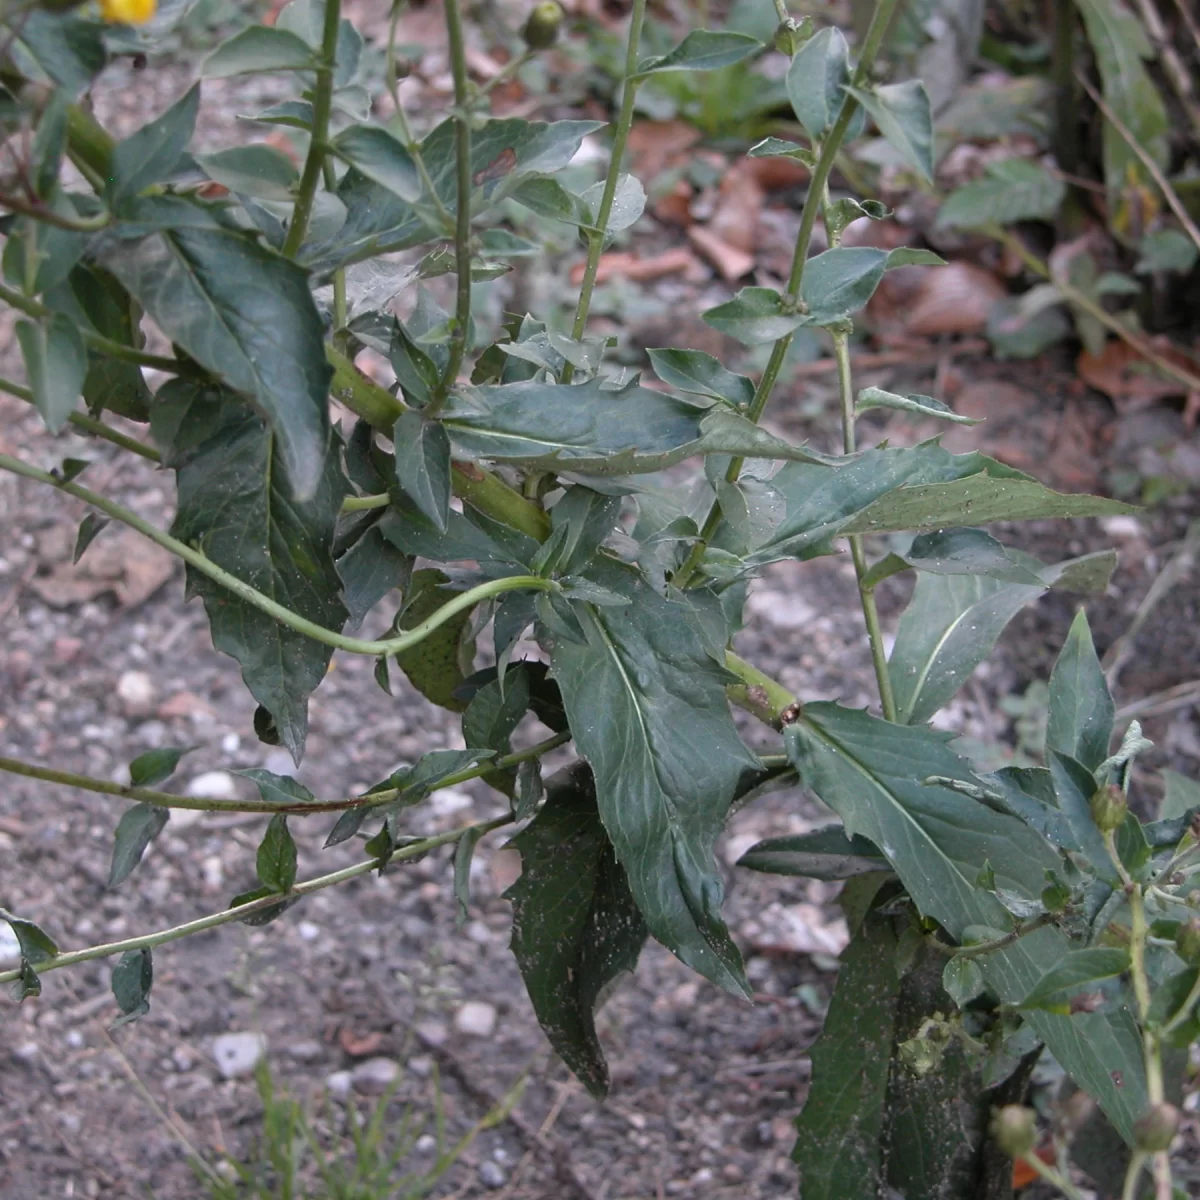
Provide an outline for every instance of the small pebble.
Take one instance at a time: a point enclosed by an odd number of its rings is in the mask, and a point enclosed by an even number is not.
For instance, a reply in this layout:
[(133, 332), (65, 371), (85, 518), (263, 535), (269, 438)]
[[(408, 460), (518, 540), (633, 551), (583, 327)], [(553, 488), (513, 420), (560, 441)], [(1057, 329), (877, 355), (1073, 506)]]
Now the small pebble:
[(508, 1178), (508, 1173), (498, 1164), (491, 1161), (484, 1161), (478, 1169), (478, 1175), (481, 1182), (488, 1188), (492, 1190), (498, 1190), (506, 1185)]
[(220, 743), (222, 752), (229, 755), (236, 754), (239, 750), (241, 746), (241, 739), (239, 734), (234, 731), (223, 736)]
[(126, 671), (119, 676), (116, 688), (117, 697), (126, 716), (131, 717), (148, 717), (155, 709), (156, 691), (153, 681), (147, 673), (139, 671)]
[(266, 1052), (266, 1037), (259, 1032), (237, 1032), (220, 1035), (214, 1039), (212, 1050), (214, 1060), (222, 1076), (227, 1079), (248, 1075), (253, 1071)]
[(26, 1065), (31, 1065), (37, 1058), (39, 1054), (39, 1047), (37, 1043), (33, 1041), (27, 1041), (18, 1046), (13, 1048), (11, 1052), (12, 1057), (19, 1062)]
[(434, 1046), (442, 1046), (446, 1044), (449, 1038), (449, 1032), (443, 1021), (429, 1020), (416, 1024), (415, 1029), (420, 1038), (428, 1044)]
[(65, 1040), (67, 1045), (73, 1049), (80, 1049), (84, 1044), (85, 1040), (83, 1034), (78, 1030), (73, 1029), (67, 1032)]
[(471, 796), (466, 793), (453, 788), (447, 788), (434, 793), (426, 802), (429, 809), (438, 817), (445, 817), (453, 815), (471, 807), (474, 802)]
[(339, 1070), (328, 1075), (325, 1080), (325, 1086), (330, 1096), (336, 1100), (344, 1100), (349, 1097), (352, 1089), (352, 1073), (348, 1070)]
[(268, 752), (264, 759), (263, 764), (264, 769), (274, 774), (291, 778), (296, 775), (297, 769), (290, 753), (286, 749), (278, 748)]
[(185, 789), (185, 794), (192, 797), (211, 799), (236, 799), (238, 795), (238, 785), (233, 776), (223, 771), (210, 771), (197, 776), (190, 781)]
[(410, 1057), (406, 1064), (408, 1071), (420, 1078), (427, 1078), (433, 1073), (434, 1065), (432, 1057), (425, 1055)]
[(462, 1005), (456, 1014), (454, 1024), (457, 1031), (468, 1036), (487, 1038), (493, 1034), (497, 1021), (497, 1010), (493, 1005), (480, 1001), (468, 1001)]
[(395, 1083), (402, 1073), (397, 1061), (383, 1057), (374, 1057), (359, 1064), (351, 1071), (351, 1084), (360, 1094), (377, 1096), (385, 1094)]
[(297, 932), (301, 939), (310, 942), (315, 940), (319, 937), (321, 932), (320, 927), (310, 921), (300, 921), (297, 925)]
[(426, 1134), (418, 1138), (414, 1147), (417, 1153), (426, 1154), (433, 1153), (437, 1147), (437, 1139), (432, 1135)]
[(324, 1052), (324, 1048), (320, 1042), (313, 1040), (306, 1040), (294, 1043), (288, 1046), (285, 1052), (293, 1059), (303, 1062), (311, 1062), (320, 1058)]
[(21, 955), (19, 942), (9, 925), (5, 922), (0, 922), (0, 968), (8, 968), (16, 966), (19, 962)]

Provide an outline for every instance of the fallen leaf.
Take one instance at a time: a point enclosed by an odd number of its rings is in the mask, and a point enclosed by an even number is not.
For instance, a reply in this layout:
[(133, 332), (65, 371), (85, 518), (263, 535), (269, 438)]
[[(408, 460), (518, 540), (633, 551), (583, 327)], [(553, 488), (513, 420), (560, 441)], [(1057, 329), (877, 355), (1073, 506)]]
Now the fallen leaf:
[(743, 277), (754, 269), (756, 261), (755, 256), (723, 241), (710, 227), (694, 225), (687, 230), (689, 239), (725, 280), (731, 283)]
[(801, 187), (808, 182), (810, 175), (809, 168), (795, 159), (785, 156), (769, 156), (760, 158), (746, 159), (743, 168), (744, 172), (755, 181), (760, 188), (767, 192), (786, 190)]
[(991, 308), (1008, 294), (1003, 283), (990, 272), (973, 264), (961, 261), (953, 261), (943, 268), (904, 268), (900, 271), (890, 272), (888, 277), (912, 271), (918, 283), (898, 317), (906, 332), (915, 336), (929, 336), (978, 333), (985, 330)]
[(757, 246), (758, 224), (765, 197), (763, 190), (748, 165), (756, 160), (745, 159), (722, 177), (717, 203), (708, 225), (712, 234), (726, 245), (752, 256)]
[(64, 608), (90, 600), (106, 593), (113, 593), (122, 607), (135, 608), (143, 603), (174, 575), (176, 564), (174, 558), (130, 529), (123, 528), (113, 531), (106, 531), (93, 545), (78, 565), (72, 565), (68, 556), (49, 563), (43, 559), (43, 571), (30, 580), (29, 586), (45, 603), (55, 608)]
[(691, 210), (693, 191), (692, 185), (685, 179), (680, 178), (671, 189), (652, 202), (652, 210), (656, 219), (665, 224), (686, 228), (692, 224), (694, 219)]
[(339, 1044), (345, 1053), (352, 1057), (364, 1057), (377, 1053), (384, 1041), (384, 1034), (378, 1031), (374, 1031), (360, 1036), (350, 1029), (342, 1028), (339, 1032), (338, 1038)]
[(630, 130), (627, 145), (634, 173), (648, 183), (664, 170), (685, 159), (687, 151), (700, 139), (700, 132), (686, 121), (673, 119), (661, 121), (638, 121)]
[[(1187, 388), (1179, 382), (1161, 374), (1134, 349), (1123, 341), (1114, 339), (1107, 342), (1101, 355), (1094, 355), (1083, 349), (1077, 360), (1077, 370), (1084, 381), (1093, 388), (1107, 395), (1121, 408), (1132, 410), (1144, 408), (1161, 399), (1185, 394)], [(1195, 371), (1197, 365), (1163, 338), (1150, 339), (1152, 347), (1166, 359), (1183, 368)]]
[[(614, 278), (625, 278), (639, 282), (657, 279), (667, 275), (686, 272), (698, 265), (692, 252), (687, 247), (677, 247), (649, 257), (642, 257), (632, 252), (617, 252), (601, 255), (597, 272), (597, 283), (603, 283)], [(570, 282), (576, 287), (582, 280), (586, 264), (578, 263), (570, 271)]]

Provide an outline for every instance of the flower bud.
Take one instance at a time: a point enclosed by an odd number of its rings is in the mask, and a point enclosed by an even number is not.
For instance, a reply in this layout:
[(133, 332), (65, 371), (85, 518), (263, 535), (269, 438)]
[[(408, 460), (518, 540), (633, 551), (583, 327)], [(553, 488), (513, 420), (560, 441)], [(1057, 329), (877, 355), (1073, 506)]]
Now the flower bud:
[(1175, 936), (1175, 945), (1178, 955), (1191, 966), (1200, 966), (1200, 917), (1194, 917), (1179, 926)]
[(991, 1136), (1002, 1150), (1013, 1158), (1024, 1157), (1032, 1151), (1036, 1142), (1035, 1114), (1032, 1109), (1021, 1105), (1009, 1104), (994, 1110), (990, 1125)]
[(1155, 1153), (1168, 1150), (1178, 1130), (1180, 1122), (1180, 1110), (1174, 1106), (1166, 1102), (1153, 1105), (1134, 1125), (1134, 1138), (1136, 1147), (1147, 1153)]
[(793, 18), (787, 18), (779, 24), (774, 35), (774, 46), (777, 51), (789, 57), (793, 57), (805, 43), (812, 38), (814, 31), (814, 24), (811, 16), (805, 16), (799, 22)]
[(1102, 833), (1112, 832), (1119, 828), (1124, 821), (1127, 813), (1127, 802), (1124, 794), (1120, 788), (1112, 784), (1107, 784), (1097, 789), (1090, 801), (1090, 811), (1095, 824)]
[(564, 16), (563, 10), (556, 0), (542, 0), (532, 10), (523, 28), (522, 33), (527, 46), (532, 50), (542, 50), (551, 47), (557, 39)]

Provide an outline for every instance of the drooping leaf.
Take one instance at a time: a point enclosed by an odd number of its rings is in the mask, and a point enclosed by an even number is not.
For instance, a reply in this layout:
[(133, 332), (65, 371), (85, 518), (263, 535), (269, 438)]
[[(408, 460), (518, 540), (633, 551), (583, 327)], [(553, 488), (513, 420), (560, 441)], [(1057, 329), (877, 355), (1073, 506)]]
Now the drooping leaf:
[(803, 1200), (840, 1200), (877, 1195), (882, 1164), (881, 1141), (900, 979), (895, 969), (897, 939), (890, 920), (870, 913), (843, 953), (837, 983), (821, 1035), (812, 1049), (812, 1082), (805, 1105), (796, 1123), (798, 1135), (791, 1157), (799, 1164)]
[(530, 697), (529, 677), (523, 667), (518, 666), (505, 673), (503, 687), (495, 678), (477, 690), (467, 706), (463, 716), (463, 737), (468, 747), (491, 750), (503, 755), (511, 751), (510, 737), (529, 707)]
[(962, 185), (949, 195), (939, 209), (935, 224), (940, 228), (974, 228), (991, 223), (1007, 225), (1026, 220), (1053, 220), (1066, 194), (1066, 185), (1060, 177), (1052, 174), (1041, 165), (1024, 159), (1012, 158), (991, 164), (981, 179)]
[(888, 863), (876, 846), (863, 837), (849, 838), (841, 825), (835, 824), (804, 834), (783, 836), (765, 839), (752, 847), (740, 858), (737, 865), (761, 872), (826, 880), (839, 880), (888, 869)]
[(108, 518), (101, 517), (94, 513), (89, 512), (80, 523), (72, 558), (73, 564), (78, 564), (83, 555), (96, 537), (110, 522)]
[[(172, 534), (190, 544), (198, 543), (215, 563), (307, 619), (327, 628), (340, 630), (347, 616), (340, 599), (341, 587), (332, 555), (332, 543), (345, 484), (332, 445), (327, 445), (316, 490), (302, 502), (275, 460), (275, 436), (247, 405), (191, 382), (175, 381), (160, 391), (159, 401), (177, 404), (184, 423), (198, 422), (207, 435), (175, 458), (179, 501)], [(205, 600), (215, 647), (239, 660), (248, 689), (273, 718), (281, 741), (298, 761), (303, 749), (307, 724), (307, 697), (323, 679), (332, 653), (328, 647), (296, 632), (235, 597), (219, 585), (189, 568), (188, 589)]]
[(579, 764), (549, 781), (546, 803), (530, 825), (512, 840), (522, 857), (522, 874), (505, 895), (513, 904), (512, 948), (540, 1024), (558, 1054), (594, 1096), (602, 1097), (608, 1089), (608, 1070), (595, 1028), (594, 1011), (617, 977), (635, 967), (648, 930), (598, 813), (595, 789), (586, 766)]
[(451, 491), (450, 468), (450, 442), (445, 428), (440, 422), (426, 419), (419, 411), (409, 409), (397, 419), (393, 434), (396, 476), (399, 486), (416, 506), (442, 534), (446, 531)]
[(200, 100), (200, 87), (196, 83), (184, 96), (161, 115), (115, 146), (112, 155), (112, 172), (108, 182), (108, 202), (114, 206), (167, 177), (177, 166), (192, 137)]
[[(446, 622), (415, 646), (397, 655), (396, 661), (414, 687), (432, 703), (460, 713), (466, 707), (455, 694), (469, 672), (475, 644), (470, 637), (471, 612), (467, 610)], [(452, 599), (455, 593), (444, 588), (448, 576), (439, 571), (427, 568), (414, 572), (397, 625), (401, 631), (419, 624)]]
[[(1071, 586), (1074, 569), (1092, 556), (1047, 567), (1017, 551), (1007, 551), (1013, 566), (1025, 569), (1036, 578), (1034, 583), (1009, 582), (1004, 576), (920, 573), (912, 599), (901, 619), (888, 667), (900, 721), (913, 724), (928, 720), (964, 685), (978, 665), (984, 660), (1011, 619), (1026, 605), (1054, 586)], [(1116, 564), (1111, 552), (1101, 552), (1104, 582)]]
[(287, 815), (277, 814), (271, 818), (256, 855), (256, 872), (261, 886), (283, 894), (290, 890), (295, 881), (297, 866), (297, 849), (289, 829)]
[[(605, 231), (606, 239), (611, 239), (612, 235), (633, 226), (642, 215), (647, 201), (646, 193), (640, 181), (631, 174), (624, 174), (619, 177)], [(600, 181), (579, 196), (588, 216), (587, 224), (598, 227), (600, 206), (606, 182)]]
[(1118, 886), (1118, 873), (1109, 855), (1105, 841), (1090, 811), (1090, 801), (1097, 788), (1095, 777), (1085, 766), (1071, 757), (1051, 748), (1047, 752), (1056, 798), (1075, 839), (1100, 879), (1113, 886)]
[(161, 832), (168, 822), (171, 809), (139, 802), (124, 813), (116, 828), (108, 881), (108, 888), (115, 888), (128, 877), (140, 861), (147, 847)]
[(1107, 757), (1115, 710), (1114, 703), (1093, 644), (1086, 614), (1081, 608), (1074, 621), (1050, 678), (1046, 745), (1077, 760), (1094, 772)]
[(985, 986), (982, 971), (976, 961), (972, 957), (954, 956), (947, 961), (943, 974), (943, 988), (961, 1009), (984, 992)]
[(42, 928), (32, 921), (18, 917), (0, 907), (0, 919), (8, 923), (17, 939), (23, 961), (35, 967), (47, 962), (57, 956), (60, 952), (56, 943)]
[(276, 445), (297, 501), (310, 501), (321, 486), (329, 459), (328, 387), (332, 372), (323, 354), (323, 330), (303, 269), (248, 236), (226, 230), (175, 227), (137, 239), (106, 241), (99, 257), (141, 303), (159, 327), (213, 375), (250, 398), (270, 422)]
[(251, 780), (255, 785), (262, 800), (271, 803), (290, 807), (299, 804), (314, 803), (317, 799), (308, 788), (290, 776), (281, 775), (261, 768), (238, 769), (235, 774)]
[[(793, 57), (787, 74), (787, 92), (797, 119), (812, 139), (819, 140), (826, 134), (836, 121), (846, 100), (845, 85), (849, 83), (849, 49), (844, 36), (837, 27), (831, 26), (821, 30), (804, 44)], [(861, 131), (863, 124), (861, 114), (855, 114), (844, 141), (850, 141)]]
[(151, 948), (145, 947), (125, 952), (112, 970), (111, 989), (123, 1016), (116, 1024), (123, 1024), (149, 1012), (148, 998), (153, 984), (153, 961)]
[(517, 775), (513, 798), (513, 819), (519, 822), (532, 815), (545, 792), (542, 779), (540, 762), (536, 759), (526, 759), (517, 767)]
[(466, 924), (469, 914), (471, 869), (475, 849), (484, 832), (479, 826), (472, 826), (460, 837), (455, 847), (454, 860), (454, 892), (456, 904), (456, 925), (460, 929)]
[(858, 393), (855, 408), (858, 413), (875, 408), (885, 408), (911, 412), (919, 416), (933, 417), (968, 426), (980, 423), (980, 419), (964, 416), (956, 413), (944, 403), (926, 395), (904, 396), (874, 387), (867, 387)]
[(16, 330), (34, 403), (51, 433), (58, 433), (78, 405), (87, 371), (87, 352), (80, 331), (73, 321), (60, 312), (45, 320), (18, 320)]
[(872, 89), (848, 87), (844, 90), (856, 99), (874, 120), (884, 138), (923, 179), (932, 184), (934, 170), (933, 149), (933, 118), (929, 96), (921, 80), (910, 80), (905, 82), (878, 86)]
[(274, 71), (311, 70), (316, 64), (314, 52), (306, 42), (289, 30), (263, 26), (250, 26), (220, 45), (206, 58), (201, 67), (202, 77), (215, 79)]
[[(884, 853), (921, 912), (938, 920), (955, 939), (961, 940), (969, 926), (1009, 929), (1013, 921), (998, 897), (975, 884), (986, 862), (992, 865), (998, 886), (1032, 901), (1045, 887), (1045, 871), (1057, 869), (1060, 859), (1048, 843), (1021, 822), (943, 785), (923, 785), (920, 780), (938, 778), (979, 786), (967, 764), (946, 747), (947, 734), (889, 723), (829, 703), (807, 704), (799, 721), (785, 729), (785, 745), (805, 784), (842, 817), (848, 833), (864, 835)], [(1068, 1016), (1037, 1010), (1028, 1017), (1063, 1068), (1097, 1099), (1126, 1140), (1146, 1103), (1140, 1036), (1128, 1009), (1111, 1012), (1083, 1012)], [(1028, 995), (1041, 977), (1068, 953), (1070, 942), (1049, 925), (979, 959), (989, 991), (1006, 1003), (1015, 1004)]]
[(130, 783), (136, 787), (153, 788), (168, 779), (175, 771), (182, 758), (197, 747), (163, 747), (146, 752), (133, 760), (130, 765)]
[(575, 744), (594, 771), (601, 819), (628, 874), (630, 887), (653, 935), (689, 965), (733, 994), (748, 995), (740, 958), (720, 915), (723, 886), (711, 854), (741, 773), (757, 764), (735, 732), (724, 691), (725, 673), (712, 661), (694, 627), (689, 605), (660, 596), (624, 567), (599, 563), (592, 570), (597, 583), (632, 600), (625, 608), (571, 605), (584, 640), (557, 639), (551, 653), (552, 671), (560, 686)]
[(702, 313), (702, 319), (712, 327), (748, 345), (766, 344), (785, 336), (807, 322), (805, 314), (787, 309), (779, 292), (767, 287), (747, 287), (741, 289), (735, 297)]
[[(197, 163), (209, 178), (240, 196), (247, 196), (272, 204), (292, 206), (298, 181), (298, 171), (290, 157), (282, 151), (267, 143), (251, 143), (196, 156)], [(318, 210), (314, 208), (313, 217), (314, 227), (318, 218)]]
[(1057, 964), (1045, 972), (1034, 987), (1018, 1004), (1023, 1008), (1045, 1008), (1061, 1002), (1065, 996), (1093, 983), (1119, 975), (1130, 967), (1129, 951), (1115, 948), (1091, 947), (1070, 952)]
[(352, 125), (338, 134), (332, 144), (335, 153), (365, 176), (409, 203), (416, 203), (422, 196), (422, 184), (415, 160), (401, 142), (380, 126)]
[(704, 395), (723, 400), (737, 408), (747, 407), (753, 399), (755, 388), (751, 379), (728, 370), (713, 356), (697, 350), (663, 348), (647, 350), (656, 375), (664, 382), (686, 392)]
[(400, 551), (383, 535), (378, 522), (373, 522), (337, 560), (336, 567), (343, 586), (342, 597), (352, 626), (360, 624), (370, 610), (392, 590), (406, 586), (412, 572), (412, 559)]
[(703, 71), (714, 70), (731, 65), (762, 49), (762, 42), (748, 34), (731, 31), (692, 30), (679, 45), (666, 54), (643, 59), (638, 65), (634, 79), (665, 71)]

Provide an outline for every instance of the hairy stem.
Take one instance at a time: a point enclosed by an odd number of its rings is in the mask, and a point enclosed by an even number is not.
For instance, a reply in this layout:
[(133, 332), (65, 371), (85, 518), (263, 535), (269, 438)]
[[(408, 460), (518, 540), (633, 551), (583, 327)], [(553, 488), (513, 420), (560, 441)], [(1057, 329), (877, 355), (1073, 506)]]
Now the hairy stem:
[[(369, 873), (383, 865), (378, 857), (299, 883), (287, 892), (271, 895), (158, 932), (60, 954), (35, 966), (38, 974), (83, 962), (144, 948), (153, 948), (210, 929), (239, 920), (279, 904)], [(483, 834), (512, 822), (510, 815), (427, 838), (397, 849), (391, 854), (391, 862), (419, 857), (440, 846), (457, 841), (472, 830)], [(0, 971), (0, 984), (20, 978), (20, 970)]]
[[(80, 774), (43, 767), (0, 755), (0, 771), (100, 794), (110, 795), (160, 808), (223, 812), (286, 814), (301, 816), (354, 809), (379, 807), (391, 803), (403, 793), (404, 788), (393, 788), (332, 801), (286, 804), (262, 800), (230, 800), (183, 796), (152, 789), (125, 785)], [(570, 732), (561, 732), (530, 747), (455, 773), (444, 778), (431, 791), (449, 788), (543, 755), (570, 741)]]
[(559, 585), (539, 576), (513, 576), (488, 581), (460, 594), (414, 628), (395, 638), (373, 641), (351, 637), (316, 624), (297, 614), (220, 567), (199, 551), (174, 538), (128, 509), (82, 486), (38, 469), (7, 455), (0, 454), (0, 469), (49, 485), (85, 501), (111, 517), (131, 527), (237, 596), (282, 624), (316, 641), (351, 653), (375, 656), (389, 656), (401, 653), (418, 644), (452, 617), (473, 607), (481, 601), (511, 590), (553, 590)]
[(324, 161), (327, 153), (337, 47), (341, 18), (341, 0), (325, 0), (324, 19), (320, 61), (315, 71), (316, 76), (313, 94), (313, 122), (307, 156), (299, 184), (291, 221), (282, 249), (284, 256), (295, 257), (306, 235), (318, 186), (322, 178)]
[[(860, 535), (852, 535), (848, 538), (857, 581), (860, 600), (868, 635), (883, 715), (889, 721), (896, 721), (897, 713), (881, 626), (875, 599), (874, 588), (865, 582), (869, 570), (864, 549), (864, 538)], [(839, 331), (832, 334), (838, 376), (843, 428), (843, 447), (846, 454), (852, 454), (856, 448), (855, 415), (851, 368), (847, 332)]]
[[(633, 119), (638, 82), (635, 77), (647, 0), (633, 0), (626, 52), (622, 101), (614, 131), (610, 162), (594, 228), (588, 231), (588, 253), (571, 335), (577, 341), (582, 339), (586, 326), (605, 238), (619, 181), (622, 162)], [(566, 362), (559, 380), (564, 384), (571, 383), (574, 371), (573, 363)]]
[(472, 189), (469, 93), (462, 20), (459, 0), (444, 0), (445, 15), (455, 96), (455, 155), (456, 201), (455, 226), (456, 293), (455, 324), (446, 365), (438, 391), (428, 407), (429, 415), (433, 415), (442, 407), (449, 392), (456, 382), (465, 355), (471, 315), (472, 280), (471, 275), (471, 201)]

